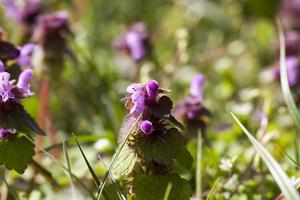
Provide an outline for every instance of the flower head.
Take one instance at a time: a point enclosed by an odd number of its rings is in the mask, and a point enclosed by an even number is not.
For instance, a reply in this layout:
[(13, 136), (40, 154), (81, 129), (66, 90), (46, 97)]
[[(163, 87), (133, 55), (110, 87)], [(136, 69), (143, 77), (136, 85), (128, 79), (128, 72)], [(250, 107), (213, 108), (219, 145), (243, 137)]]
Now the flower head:
[(185, 97), (179, 104), (180, 105), (176, 106), (172, 112), (173, 114), (184, 121), (188, 128), (202, 128), (206, 126), (207, 121), (211, 114), (210, 113), (203, 105), (203, 89), (205, 81), (205, 77), (203, 75), (199, 74), (197, 75), (196, 75), (194, 79), (192, 79), (191, 83), (189, 96)]
[(190, 96), (197, 98), (199, 98), (202, 102), (203, 98), (203, 89), (205, 82), (205, 77), (201, 74), (199, 74), (195, 76), (192, 80), (190, 86)]
[(125, 103), (126, 107), (130, 110), (131, 117), (137, 118), (138, 116), (142, 115), (143, 122), (139, 125), (142, 132), (146, 135), (152, 134), (152, 123), (158, 123), (152, 120), (158, 121), (162, 118), (169, 116), (172, 106), (172, 102), (167, 96), (163, 95), (158, 95), (164, 93), (165, 91), (159, 88), (158, 82), (154, 80), (150, 80), (145, 84), (138, 83), (134, 83), (127, 87), (128, 94), (125, 98), (126, 102)]
[(147, 82), (146, 87), (147, 95), (150, 101), (151, 100), (155, 100), (155, 98), (156, 98), (158, 94), (159, 86), (158, 82), (154, 80), (151, 80)]
[[(300, 61), (298, 57), (294, 56), (288, 56), (286, 59), (286, 65), (288, 81), (289, 85), (292, 87), (298, 84), (299, 80), (299, 73)], [(272, 69), (273, 74), (276, 79), (280, 79), (280, 70), (278, 66), (277, 66)]]
[(32, 68), (32, 61), (31, 56), (37, 47), (38, 46), (32, 43), (29, 43), (19, 48), (20, 52), (20, 56), (17, 59), (17, 61), (20, 66), (20, 67), (25, 68), (29, 67)]
[(7, 72), (1, 72), (0, 75), (0, 95), (1, 99), (0, 100), (3, 102), (7, 102), (10, 98), (14, 98), (14, 94), (12, 92), (12, 87), (13, 89), (11, 82), (9, 81), (10, 77), (10, 74)]
[(148, 32), (144, 23), (136, 23), (128, 29), (124, 35), (120, 37), (115, 39), (113, 45), (117, 50), (122, 51), (129, 52), (130, 56), (135, 60), (138, 61), (142, 59), (146, 56), (149, 45), (149, 36)]
[(31, 96), (33, 94), (30, 89), (30, 84), (29, 82), (32, 77), (32, 73), (33, 74), (31, 69), (27, 69), (23, 71), (19, 76), (17, 84), (17, 87), (21, 90), (24, 97)]
[(45, 14), (39, 17), (34, 33), (34, 37), (45, 52), (47, 57), (49, 57), (55, 59), (60, 59), (65, 51), (66, 49), (66, 35), (70, 33), (69, 25), (68, 20), (69, 22), (69, 18), (67, 13), (63, 11), (53, 13), (49, 14)]

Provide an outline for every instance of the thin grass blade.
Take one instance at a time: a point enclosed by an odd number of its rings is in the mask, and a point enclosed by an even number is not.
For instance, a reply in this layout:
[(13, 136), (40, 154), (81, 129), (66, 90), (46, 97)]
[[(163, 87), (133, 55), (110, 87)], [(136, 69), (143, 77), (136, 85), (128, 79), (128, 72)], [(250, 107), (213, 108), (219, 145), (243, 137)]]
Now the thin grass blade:
[(99, 185), (100, 187), (100, 182), (95, 172), (90, 164), (83, 151), (75, 135), (73, 133), (73, 136), (78, 147), (81, 153), (82, 157), (83, 157), (88, 168), (91, 175), (92, 175), (94, 182), (98, 189)]
[(166, 190), (164, 194), (164, 196), (163, 200), (169, 200), (170, 193), (172, 189), (172, 183), (170, 183), (172, 182), (168, 183)]
[(269, 170), (275, 180), (281, 191), (287, 200), (296, 200), (300, 199), (300, 197), (293, 183), (283, 170), (279, 164), (269, 152), (256, 140), (242, 124), (232, 112), (231, 114), (237, 123), (243, 131), (247, 136), (255, 149), (259, 154)]

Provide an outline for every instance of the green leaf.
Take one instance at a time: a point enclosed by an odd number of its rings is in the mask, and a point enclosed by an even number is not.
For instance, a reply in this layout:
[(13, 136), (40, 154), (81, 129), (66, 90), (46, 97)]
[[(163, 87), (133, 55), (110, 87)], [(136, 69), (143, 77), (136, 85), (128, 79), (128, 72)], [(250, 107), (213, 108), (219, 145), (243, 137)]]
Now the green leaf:
[(112, 169), (112, 174), (116, 176), (126, 176), (131, 173), (135, 165), (137, 158), (137, 157), (133, 150), (127, 145), (125, 145), (118, 158), (113, 168)]
[(29, 141), (26, 137), (22, 135), (19, 135), (15, 137), (10, 137), (5, 139), (1, 139), (0, 142), (0, 164), (4, 164), (6, 168), (10, 170), (14, 169), (15, 170), (19, 173), (23, 173), (26, 169), (27, 165), (32, 159), (35, 153), (34, 148), (34, 144)]
[(236, 117), (233, 113), (231, 113), (233, 117), (243, 131), (247, 136), (252, 144), (256, 150), (260, 155), (271, 173), (277, 184), (281, 190), (287, 200), (293, 200), (300, 199), (300, 197), (291, 180), (290, 179), (283, 170), (279, 164), (269, 152), (255, 139), (241, 123)]
[(139, 150), (138, 154), (143, 158), (148, 161), (154, 161), (158, 163), (167, 164), (171, 164), (172, 160), (176, 158), (182, 144), (182, 138), (180, 132), (175, 128), (171, 128), (173, 129), (170, 129), (165, 133), (152, 134), (139, 140), (137, 149)]
[(40, 135), (46, 135), (44, 131), (40, 128), (39, 127), (29, 114), (25, 111), (22, 105), (18, 104), (17, 104), (11, 109), (13, 110), (5, 111), (7, 110), (0, 109), (0, 127), (4, 128), (13, 132), (21, 131), (24, 133), (32, 132), (36, 133)]
[(189, 184), (187, 180), (183, 179), (177, 174), (171, 173), (173, 174), (163, 175), (141, 175), (136, 177), (133, 182), (132, 187), (133, 191), (136, 195), (136, 199), (143, 200), (163, 200), (165, 192), (169, 184), (173, 185), (169, 194), (169, 198), (170, 200), (174, 199), (179, 200), (188, 200), (191, 194), (191, 189)]
[(185, 169), (189, 169), (191, 168), (193, 163), (193, 159), (190, 153), (185, 147), (181, 147), (180, 151), (178, 153), (176, 160), (177, 165), (181, 167), (184, 167)]

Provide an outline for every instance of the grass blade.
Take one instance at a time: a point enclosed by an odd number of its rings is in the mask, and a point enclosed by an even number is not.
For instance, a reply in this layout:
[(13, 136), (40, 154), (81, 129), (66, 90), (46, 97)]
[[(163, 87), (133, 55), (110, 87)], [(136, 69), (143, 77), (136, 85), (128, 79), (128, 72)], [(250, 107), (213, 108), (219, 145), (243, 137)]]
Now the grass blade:
[(246, 134), (253, 146), (259, 154), (269, 170), (283, 194), (287, 200), (296, 200), (300, 199), (300, 197), (293, 183), (283, 170), (279, 164), (269, 152), (255, 139), (241, 123), (233, 113), (231, 113), (233, 117), (237, 123), (243, 131)]
[(73, 133), (73, 136), (78, 147), (81, 153), (82, 157), (83, 157), (88, 168), (90, 173), (92, 176), (95, 183), (98, 189), (99, 185), (100, 187), (100, 182), (95, 172), (90, 164), (83, 151), (75, 135)]
[(212, 187), (207, 196), (206, 199), (207, 200), (211, 199), (211, 198), (215, 192), (217, 185), (219, 181), (219, 176), (214, 182)]
[[(293, 120), (298, 132), (300, 131), (300, 114), (297, 107), (291, 92), (288, 81), (288, 77), (286, 63), (285, 41), (284, 37), (284, 33), (282, 29), (282, 27), (279, 20), (278, 21), (278, 30), (279, 34), (280, 50), (280, 74), (281, 86), (285, 101), (287, 105), (288, 110)], [(296, 136), (295, 143), (295, 148), (296, 160), (298, 164), (300, 160), (299, 155), (299, 146), (297, 138), (297, 134)]]
[[(55, 157), (44, 149), (40, 147), (39, 146), (37, 150), (43, 153), (50, 159), (55, 163), (59, 165), (67, 175), (69, 175), (69, 171), (67, 167), (56, 159)], [(73, 173), (71, 171), (71, 174), (74, 179), (78, 183), (79, 183), (82, 188), (89, 193), (90, 196), (93, 200), (96, 199), (92, 191), (81, 181), (79, 177), (78, 177)], [(31, 143), (35, 144), (35, 143), (29, 136), (25, 135), (25, 136)]]
[[(126, 198), (122, 191), (121, 190), (121, 189), (117, 182), (114, 178), (110, 172), (109, 171), (109, 175), (112, 181), (114, 187), (117, 192), (118, 196), (120, 200), (126, 200)], [(101, 156), (100, 154), (99, 156), (98, 156), (100, 160), (101, 160), (106, 170), (107, 170), (107, 167), (102, 157)]]
[(168, 200), (169, 198), (170, 193), (172, 188), (172, 183), (170, 183), (172, 182), (168, 183), (166, 190), (164, 194), (164, 196), (163, 200)]
[(78, 196), (74, 185), (72, 175), (71, 166), (68, 153), (66, 148), (65, 145), (65, 141), (63, 144), (63, 150), (65, 154), (65, 158), (67, 163), (67, 167), (69, 174), (69, 176), (71, 188), (73, 199), (73, 200), (77, 200), (77, 196)]
[(198, 130), (197, 139), (197, 157), (196, 174), (196, 198), (199, 200), (201, 199), (202, 193), (201, 187), (202, 187), (201, 181), (202, 175), (201, 171), (202, 161), (202, 134), (201, 130)]

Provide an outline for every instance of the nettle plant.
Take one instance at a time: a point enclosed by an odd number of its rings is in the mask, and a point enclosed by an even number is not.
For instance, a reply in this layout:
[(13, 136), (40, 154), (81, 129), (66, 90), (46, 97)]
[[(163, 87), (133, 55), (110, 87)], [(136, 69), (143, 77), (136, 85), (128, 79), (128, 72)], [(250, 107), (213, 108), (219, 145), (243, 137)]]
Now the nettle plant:
[(184, 148), (181, 132), (183, 129), (182, 125), (171, 115), (171, 111), (173, 104), (172, 100), (166, 95), (169, 91), (159, 88), (159, 83), (154, 80), (150, 80), (146, 84), (134, 83), (127, 88), (128, 95), (124, 99), (126, 108), (130, 110), (130, 112), (125, 119), (119, 134), (119, 148), (115, 156), (116, 162), (113, 164), (112, 171), (114, 175), (123, 177), (127, 186), (128, 192), (128, 197), (135, 199), (163, 199), (168, 186), (171, 189), (168, 195), (170, 199), (187, 199), (191, 194), (191, 189), (188, 181), (180, 177), (176, 169), (183, 167), (189, 169), (192, 163), (192, 158), (188, 151)]
[[(19, 48), (17, 48), (12, 44), (6, 41), (0, 40), (0, 164), (5, 166), (9, 171), (13, 169), (19, 173), (23, 173), (27, 166), (27, 165), (32, 159), (35, 153), (34, 149), (35, 145), (30, 135), (34, 133), (41, 135), (46, 135), (39, 127), (28, 113), (26, 112), (21, 103), (23, 99), (33, 95), (30, 89), (30, 84), (29, 82), (33, 74), (31, 69), (27, 68), (21, 71), (21, 66), (24, 67), (30, 65), (29, 54), (35, 46), (32, 43)], [(18, 77), (17, 81), (11, 78), (15, 74), (8, 72), (13, 68), (18, 68), (21, 72)]]

